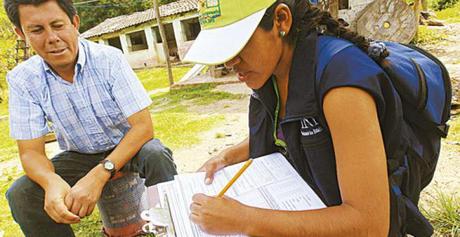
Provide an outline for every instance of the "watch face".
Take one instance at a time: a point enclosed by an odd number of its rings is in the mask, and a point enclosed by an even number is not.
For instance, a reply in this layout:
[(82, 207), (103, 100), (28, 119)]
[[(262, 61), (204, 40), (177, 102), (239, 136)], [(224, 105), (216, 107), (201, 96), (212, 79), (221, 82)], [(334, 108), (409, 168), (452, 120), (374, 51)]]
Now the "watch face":
[(111, 162), (105, 162), (104, 164), (104, 168), (108, 170), (110, 170), (114, 169), (114, 164)]

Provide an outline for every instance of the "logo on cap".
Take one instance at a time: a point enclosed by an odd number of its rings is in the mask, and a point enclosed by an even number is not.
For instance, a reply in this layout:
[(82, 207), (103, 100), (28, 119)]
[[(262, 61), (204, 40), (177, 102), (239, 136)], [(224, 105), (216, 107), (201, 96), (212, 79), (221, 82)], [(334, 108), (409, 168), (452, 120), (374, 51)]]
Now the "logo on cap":
[(220, 0), (200, 0), (199, 5), (200, 3), (200, 15), (199, 19), (200, 23), (203, 27), (209, 24), (215, 23), (217, 17), (221, 16), (221, 13)]

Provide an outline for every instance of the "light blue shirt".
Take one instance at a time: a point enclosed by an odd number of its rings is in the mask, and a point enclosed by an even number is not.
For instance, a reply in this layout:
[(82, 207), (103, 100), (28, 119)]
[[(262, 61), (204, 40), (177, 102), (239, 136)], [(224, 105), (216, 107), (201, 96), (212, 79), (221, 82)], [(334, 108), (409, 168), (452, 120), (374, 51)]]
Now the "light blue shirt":
[(130, 128), (126, 118), (149, 106), (152, 102), (144, 88), (127, 62), (120, 50), (85, 40), (79, 38), (79, 53), (76, 65), (73, 83), (66, 82), (52, 70), (40, 56), (34, 56), (19, 65), (7, 74), (9, 90), (10, 136), (18, 140), (28, 140), (45, 136), (52, 128), (56, 133), (58, 142), (62, 150), (84, 153), (96, 153), (110, 150), (118, 144)]

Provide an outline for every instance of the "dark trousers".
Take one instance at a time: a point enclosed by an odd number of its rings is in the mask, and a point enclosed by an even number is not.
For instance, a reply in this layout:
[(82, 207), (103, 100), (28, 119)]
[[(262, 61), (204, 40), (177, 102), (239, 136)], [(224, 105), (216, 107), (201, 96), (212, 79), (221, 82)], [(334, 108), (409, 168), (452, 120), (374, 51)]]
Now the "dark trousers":
[[(47, 237), (60, 237), (75, 236), (69, 224), (59, 224), (52, 220), (44, 210), (44, 191), (41, 187), (26, 176), (23, 176), (14, 182), (7, 192), (6, 197), (9, 203), (14, 220), (19, 224), (23, 232), (26, 236)], [(146, 143), (131, 161), (122, 168), (121, 172), (138, 172), (140, 177), (145, 179), (145, 186), (151, 186), (161, 182), (172, 180), (177, 172), (172, 156), (172, 152), (157, 139), (155, 139)], [(109, 155), (111, 151), (97, 154), (83, 154), (75, 152), (63, 152), (57, 155), (51, 160), (55, 168), (55, 172), (63, 178), (71, 187), (84, 176), (102, 160)]]

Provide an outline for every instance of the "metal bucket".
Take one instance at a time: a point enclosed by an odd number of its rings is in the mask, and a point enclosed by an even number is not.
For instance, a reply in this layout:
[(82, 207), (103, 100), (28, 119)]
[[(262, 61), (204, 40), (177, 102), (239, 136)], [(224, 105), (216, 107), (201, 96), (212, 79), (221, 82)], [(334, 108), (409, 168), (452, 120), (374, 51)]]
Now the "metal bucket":
[(140, 217), (140, 213), (148, 208), (147, 203), (143, 195), (145, 191), (144, 181), (139, 177), (137, 173), (117, 173), (114, 178), (105, 185), (100, 198), (97, 204), (103, 224), (103, 235), (110, 237), (131, 237), (144, 234), (142, 227), (146, 222)]

